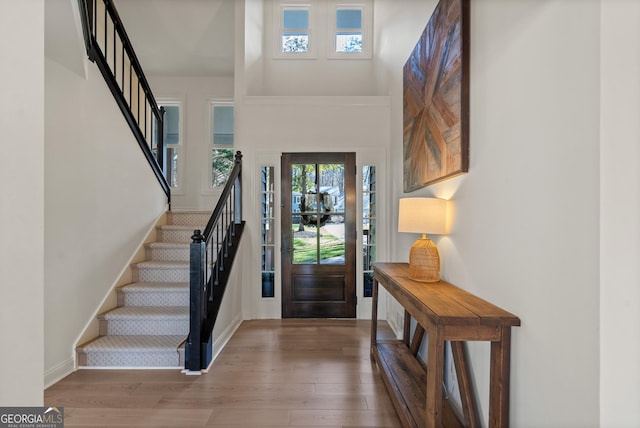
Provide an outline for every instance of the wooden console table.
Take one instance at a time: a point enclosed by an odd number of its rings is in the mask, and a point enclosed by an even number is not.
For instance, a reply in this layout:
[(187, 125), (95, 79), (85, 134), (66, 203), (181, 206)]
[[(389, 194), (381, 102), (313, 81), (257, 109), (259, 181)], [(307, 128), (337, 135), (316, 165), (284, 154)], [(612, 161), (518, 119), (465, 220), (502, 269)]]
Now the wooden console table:
[[(399, 417), (404, 427), (419, 427), (440, 428), (445, 422), (443, 415), (443, 373), (445, 340), (451, 343), (462, 400), (465, 426), (472, 427), (480, 426), (474, 397), (472, 391), (463, 345), (464, 341), (491, 341), (489, 427), (509, 427), (510, 339), (511, 327), (520, 325), (520, 318), (446, 282), (429, 283), (417, 282), (409, 279), (409, 268), (407, 263), (374, 263), (371, 345), (371, 355), (378, 365)], [(404, 340), (377, 341), (377, 329), (378, 284), (382, 285), (405, 309)], [(417, 356), (425, 330), (428, 334), (426, 373)], [(410, 334), (411, 316), (418, 322), (412, 340)]]

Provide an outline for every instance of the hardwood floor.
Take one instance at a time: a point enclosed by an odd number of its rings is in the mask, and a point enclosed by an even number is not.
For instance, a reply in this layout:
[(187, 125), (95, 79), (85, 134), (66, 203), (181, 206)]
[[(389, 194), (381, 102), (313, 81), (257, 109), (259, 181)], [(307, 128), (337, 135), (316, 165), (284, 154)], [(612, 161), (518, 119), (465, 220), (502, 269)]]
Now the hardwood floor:
[[(400, 423), (375, 365), (369, 358), (370, 322), (351, 320), (291, 320), (245, 320), (213, 364), (209, 372), (200, 376), (187, 376), (175, 370), (79, 370), (45, 391), (45, 405), (65, 407), (65, 426), (98, 427), (272, 427), (399, 427)], [(385, 321), (378, 326), (380, 336), (393, 336)]]

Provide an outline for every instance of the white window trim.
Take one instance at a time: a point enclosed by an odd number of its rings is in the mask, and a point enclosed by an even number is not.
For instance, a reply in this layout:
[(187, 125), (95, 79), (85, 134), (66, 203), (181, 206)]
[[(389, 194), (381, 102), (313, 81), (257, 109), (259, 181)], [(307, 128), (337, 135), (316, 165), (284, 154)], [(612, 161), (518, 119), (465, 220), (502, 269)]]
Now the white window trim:
[[(282, 317), (281, 308), (281, 252), (277, 250), (281, 245), (281, 197), (280, 193), (281, 173), (280, 166), (281, 152), (260, 152), (254, 153), (253, 170), (243, 169), (243, 173), (247, 173), (245, 182), (253, 183), (246, 189), (252, 191), (251, 199), (254, 204), (252, 210), (247, 210), (248, 218), (248, 223), (253, 224), (257, 233), (251, 238), (256, 240), (252, 252), (255, 256), (248, 258), (251, 267), (251, 283), (255, 284), (247, 294), (251, 300), (251, 314), (254, 319), (265, 318), (274, 318), (278, 319)], [(255, 174), (259, 174), (262, 166), (274, 167), (274, 210), (273, 215), (275, 219), (274, 226), (274, 242), (276, 250), (274, 256), (274, 267), (275, 271), (274, 286), (274, 298), (262, 298), (261, 265), (261, 238), (260, 234), (261, 226), (261, 181)]]
[(156, 100), (158, 106), (179, 106), (179, 134), (178, 138), (179, 142), (176, 148), (178, 153), (177, 174), (178, 187), (171, 187), (171, 191), (172, 195), (184, 195), (184, 189), (183, 185), (184, 177), (184, 160), (186, 153), (184, 135), (185, 102), (183, 97), (163, 97)]
[[(273, 55), (274, 59), (317, 59), (317, 51), (318, 42), (315, 30), (315, 22), (316, 18), (314, 9), (309, 2), (299, 2), (289, 1), (285, 2), (275, 1), (273, 11)], [(308, 52), (282, 52), (282, 43), (281, 38), (284, 31), (283, 12), (286, 9), (299, 9), (308, 11), (308, 26), (307, 30), (309, 39), (308, 48)]]
[[(328, 48), (327, 57), (330, 59), (371, 59), (373, 49), (373, 19), (372, 6), (370, 1), (355, 1), (344, 0), (340, 1), (330, 1), (328, 7)], [(358, 9), (362, 11), (362, 52), (336, 52), (336, 36), (337, 30), (336, 14), (338, 9)]]
[[(212, 152), (213, 148), (230, 149), (234, 150), (234, 146), (216, 146), (214, 143), (214, 137), (213, 108), (216, 106), (235, 106), (233, 99), (225, 98), (219, 99), (210, 99), (207, 103), (208, 141), (206, 154), (204, 157), (205, 165), (202, 167), (205, 172), (202, 183), (203, 183), (203, 194), (210, 194), (219, 193), (223, 187), (215, 187), (211, 185), (212, 169)], [(234, 138), (235, 136), (235, 128), (234, 130)]]

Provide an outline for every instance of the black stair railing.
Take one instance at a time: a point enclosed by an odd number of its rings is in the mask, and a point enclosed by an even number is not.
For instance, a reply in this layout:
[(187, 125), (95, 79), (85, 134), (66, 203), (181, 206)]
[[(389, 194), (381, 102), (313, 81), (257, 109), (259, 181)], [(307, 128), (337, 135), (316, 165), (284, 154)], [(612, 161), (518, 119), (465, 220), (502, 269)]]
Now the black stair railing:
[(190, 248), (190, 331), (185, 350), (185, 368), (189, 371), (199, 371), (206, 368), (212, 360), (212, 332), (227, 284), (245, 223), (242, 219), (242, 186), (241, 182), (242, 154), (238, 151), (235, 156), (235, 164), (218, 202), (203, 232), (195, 229)]
[(90, 60), (96, 63), (108, 86), (154, 173), (165, 193), (170, 207), (171, 199), (170, 187), (166, 179), (167, 165), (166, 149), (163, 136), (163, 124), (164, 108), (158, 106), (123, 24), (112, 0), (78, 0), (79, 4), (86, 49)]

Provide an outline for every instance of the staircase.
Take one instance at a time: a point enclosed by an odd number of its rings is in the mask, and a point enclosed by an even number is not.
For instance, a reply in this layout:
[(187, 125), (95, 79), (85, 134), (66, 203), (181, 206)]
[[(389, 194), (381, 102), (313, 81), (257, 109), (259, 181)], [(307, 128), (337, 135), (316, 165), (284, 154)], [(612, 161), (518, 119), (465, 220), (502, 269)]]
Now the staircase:
[(210, 212), (168, 212), (168, 224), (157, 228), (157, 241), (145, 246), (145, 261), (131, 266), (133, 282), (117, 289), (117, 307), (98, 316), (100, 333), (99, 337), (77, 348), (78, 366), (90, 368), (129, 368), (184, 368), (184, 343), (189, 332), (189, 248), (194, 229), (203, 230), (210, 216)]

